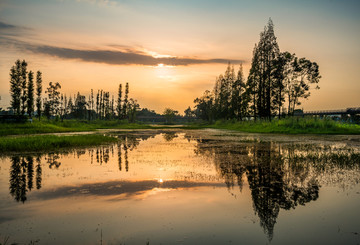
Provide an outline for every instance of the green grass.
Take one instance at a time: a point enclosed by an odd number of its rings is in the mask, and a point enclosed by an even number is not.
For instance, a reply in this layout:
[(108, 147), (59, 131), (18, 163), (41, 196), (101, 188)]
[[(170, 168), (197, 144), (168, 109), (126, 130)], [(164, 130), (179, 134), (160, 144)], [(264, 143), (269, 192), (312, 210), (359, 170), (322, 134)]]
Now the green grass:
[(93, 131), (97, 129), (140, 129), (153, 128), (149, 125), (143, 124), (129, 123), (122, 121), (102, 121), (98, 120), (94, 121), (79, 121), (75, 120), (53, 121), (44, 120), (42, 121), (38, 121), (35, 119), (32, 124), (31, 122), (23, 123), (0, 123), (0, 136), (13, 135), (40, 134), (38, 133), (53, 133), (72, 132)]
[(209, 128), (224, 129), (240, 131), (244, 132), (257, 133), (270, 133), (293, 134), (360, 134), (360, 125), (344, 123), (337, 122), (330, 119), (306, 118), (296, 118), (291, 118), (283, 119), (279, 120), (275, 119), (271, 122), (267, 121), (245, 121), (241, 122), (223, 121), (219, 121), (214, 124), (204, 126), (203, 124), (201, 127)]
[(0, 137), (0, 153), (40, 151), (57, 150), (61, 148), (80, 147), (97, 145), (105, 143), (117, 142), (117, 138), (100, 135), (92, 134), (90, 135), (83, 135), (65, 136), (43, 135), (38, 136), (18, 137)]
[[(271, 122), (267, 121), (245, 121), (241, 122), (227, 121), (219, 121), (213, 124), (192, 124), (171, 128), (192, 129), (212, 128), (233, 130), (254, 133), (270, 133), (293, 134), (360, 134), (360, 126), (354, 124), (342, 123), (336, 122), (330, 119), (306, 118), (294, 118), (280, 119), (282, 120), (275, 119)], [(115, 120), (107, 121), (98, 120), (92, 121), (64, 120), (63, 122), (59, 121), (52, 121), (44, 120), (39, 122), (35, 119), (32, 123), (0, 123), (0, 136), (15, 135), (21, 135), (47, 133), (75, 132), (90, 131), (94, 131), (97, 129), (158, 129), (169, 128), (165, 125), (160, 125), (154, 126), (146, 124), (136, 123), (129, 123), (125, 121), (119, 121)]]

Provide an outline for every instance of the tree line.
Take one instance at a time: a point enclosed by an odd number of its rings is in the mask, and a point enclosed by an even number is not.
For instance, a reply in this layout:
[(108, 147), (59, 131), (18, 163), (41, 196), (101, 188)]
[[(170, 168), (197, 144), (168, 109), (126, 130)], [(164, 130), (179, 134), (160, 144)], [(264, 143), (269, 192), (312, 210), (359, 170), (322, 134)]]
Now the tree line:
[(111, 93), (100, 89), (95, 95), (93, 88), (88, 98), (79, 92), (72, 97), (60, 92), (61, 86), (58, 82), (49, 82), (48, 86), (45, 91), (46, 97), (42, 97), (43, 88), (42, 85), (42, 75), (41, 71), (37, 71), (36, 76), (36, 87), (34, 83), (34, 72), (27, 69), (28, 65), (26, 61), (17, 60), (10, 70), (10, 93), (11, 97), (10, 106), (15, 115), (32, 117), (35, 116), (40, 120), (43, 115), (48, 118), (69, 119), (74, 118), (78, 119), (97, 120), (110, 120), (114, 119), (123, 120), (127, 120), (134, 123), (136, 114), (140, 107), (136, 100), (129, 97), (129, 83), (125, 83), (124, 95), (123, 99), (123, 94), (122, 83), (119, 84), (118, 97), (116, 101)]
[(246, 81), (241, 63), (239, 69), (236, 73), (233, 66), (229, 63), (225, 73), (220, 75), (216, 78), (215, 85), (212, 91), (206, 90), (202, 96), (194, 100), (195, 105), (195, 109), (188, 108), (185, 112), (185, 115), (193, 115), (204, 120), (210, 121), (222, 119), (228, 120), (235, 119), (240, 121), (246, 118), (263, 119), (271, 120), (275, 116), (293, 115), (296, 106), (301, 105), (301, 99), (307, 99), (310, 95), (310, 89), (313, 84), (316, 90), (320, 88), (317, 85), (321, 77), (318, 64), (305, 58), (299, 58), (294, 54), (287, 52), (281, 52), (274, 33), (274, 25), (270, 18), (267, 25), (260, 34), (260, 39), (253, 49), (253, 56), (249, 73)]

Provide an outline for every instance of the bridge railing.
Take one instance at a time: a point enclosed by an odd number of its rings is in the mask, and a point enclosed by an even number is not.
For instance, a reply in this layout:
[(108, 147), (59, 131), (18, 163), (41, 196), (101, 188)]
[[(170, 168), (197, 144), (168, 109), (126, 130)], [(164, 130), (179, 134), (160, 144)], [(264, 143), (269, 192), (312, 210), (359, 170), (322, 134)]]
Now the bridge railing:
[(360, 107), (356, 108), (349, 108), (345, 109), (331, 110), (327, 110), (311, 111), (307, 111), (303, 112), (303, 115), (331, 115), (348, 114), (360, 114)]

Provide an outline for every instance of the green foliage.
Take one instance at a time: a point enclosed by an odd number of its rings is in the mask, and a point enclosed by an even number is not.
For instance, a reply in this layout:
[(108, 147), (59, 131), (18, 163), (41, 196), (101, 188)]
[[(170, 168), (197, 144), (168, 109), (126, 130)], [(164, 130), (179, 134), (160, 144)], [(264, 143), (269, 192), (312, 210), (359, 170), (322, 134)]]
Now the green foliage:
[(112, 137), (100, 135), (84, 135), (64, 136), (44, 135), (39, 136), (19, 137), (5, 137), (1, 139), (0, 144), (0, 152), (8, 152), (31, 151), (35, 151), (54, 150), (67, 147), (75, 147), (97, 145), (103, 143), (108, 143), (117, 141), (117, 139)]
[(42, 73), (39, 71), (37, 71), (36, 82), (36, 105), (37, 115), (40, 121), (41, 117), (41, 112), (42, 103), (41, 99), (42, 89)]
[(128, 124), (127, 120), (120, 121), (116, 120), (102, 121), (104, 120), (85, 121), (71, 120), (58, 121), (48, 120), (44, 120), (40, 121), (36, 121), (24, 123), (0, 123), (0, 136), (13, 135), (37, 134), (42, 133), (55, 133), (72, 132), (93, 131), (97, 129), (140, 129), (151, 128), (153, 127), (145, 124), (129, 123)]
[(164, 116), (166, 120), (167, 125), (168, 124), (172, 124), (174, 119), (174, 117), (178, 115), (178, 111), (174, 110), (170, 108), (165, 108), (164, 112), (163, 113)]
[[(27, 64), (24, 59), (23, 61), (17, 60), (15, 63), (15, 65), (11, 67), (10, 72), (10, 90), (11, 100), (10, 104), (16, 115), (20, 115), (22, 111), (21, 110), (22, 101), (25, 97), (24, 96), (26, 93), (26, 73), (25, 76), (25, 82), (24, 79), (23, 74), (26, 69)], [(25, 89), (24, 86), (24, 81), (25, 83)]]
[(57, 82), (53, 84), (52, 82), (49, 82), (49, 87), (48, 87), (46, 92), (48, 95), (48, 100), (46, 103), (45, 107), (48, 106), (48, 108), (50, 115), (54, 115), (54, 116), (58, 115), (59, 111), (60, 99), (60, 92), (57, 90), (61, 89), (61, 85)]
[(293, 118), (288, 118), (279, 120), (267, 121), (244, 121), (240, 122), (228, 121), (218, 121), (214, 124), (209, 125), (205, 127), (232, 130), (255, 133), (270, 133), (293, 134), (360, 134), (360, 127), (359, 125), (343, 123), (336, 122), (330, 119), (306, 118), (295, 118), (291, 117)]
[(119, 84), (118, 95), (117, 105), (116, 110), (118, 115), (118, 119), (120, 120), (122, 116), (121, 113), (122, 115), (122, 108), (121, 104), (122, 100), (122, 84)]
[(281, 53), (275, 36), (273, 23), (270, 18), (268, 23), (260, 34), (260, 40), (254, 47), (252, 60), (248, 78), (246, 84), (241, 65), (236, 78), (234, 68), (229, 64), (224, 74), (220, 74), (216, 79), (213, 91), (206, 90), (203, 96), (194, 100), (196, 116), (201, 119), (209, 121), (210, 123), (214, 120), (224, 120), (235, 119), (239, 121), (251, 117), (257, 119), (264, 119), (271, 120), (274, 115), (279, 115), (284, 114), (286, 109), (283, 108), (284, 103), (288, 102), (288, 114), (292, 115), (296, 107), (301, 104), (301, 99), (307, 99), (310, 95), (310, 86), (316, 84), (315, 89), (319, 88), (317, 85), (321, 77), (319, 71), (319, 67), (316, 63), (304, 58), (297, 58), (295, 55), (288, 52)]
[(28, 74), (27, 94), (27, 113), (31, 119), (34, 112), (34, 81), (33, 83), (34, 74), (31, 70)]

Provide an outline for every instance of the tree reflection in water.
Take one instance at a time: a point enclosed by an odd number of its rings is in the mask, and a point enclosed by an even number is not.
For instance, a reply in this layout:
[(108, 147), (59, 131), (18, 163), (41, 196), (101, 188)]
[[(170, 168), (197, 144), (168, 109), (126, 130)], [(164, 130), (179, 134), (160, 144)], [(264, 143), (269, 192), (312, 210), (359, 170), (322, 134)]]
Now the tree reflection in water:
[(165, 141), (169, 142), (173, 140), (174, 138), (178, 137), (177, 133), (175, 132), (165, 132), (164, 134), (163, 132), (163, 137)]
[[(360, 154), (348, 149), (338, 149), (317, 144), (303, 144), (248, 141), (217, 140), (209, 138), (203, 138), (189, 132), (185, 134), (184, 140), (195, 143), (195, 154), (209, 158), (214, 164), (218, 174), (224, 181), (230, 191), (237, 185), (241, 192), (246, 182), (250, 189), (255, 214), (259, 217), (261, 227), (271, 241), (274, 234), (274, 228), (280, 209), (288, 210), (318, 199), (319, 195), (320, 181), (324, 184), (323, 179), (341, 182), (345, 182), (352, 178), (341, 178), (342, 174), (347, 171), (359, 172)], [(114, 155), (114, 148), (117, 148), (117, 159), (119, 171), (130, 171), (128, 154), (138, 146), (141, 141), (155, 136), (160, 133), (129, 133), (119, 135), (117, 144), (87, 149), (77, 149), (67, 152), (61, 152), (61, 155), (73, 154), (77, 158), (88, 152), (91, 165), (95, 160), (100, 165), (108, 163)], [(34, 156), (11, 156), (10, 183), (10, 193), (16, 201), (24, 203), (27, 199), (27, 195), (34, 187), (34, 174), (35, 178), (36, 189), (41, 189), (42, 177), (41, 155)], [(61, 166), (60, 153), (49, 153), (44, 156), (46, 163), (50, 169), (57, 169)], [(167, 132), (162, 135), (163, 140), (168, 142), (181, 135), (174, 132)], [(196, 181), (195, 177), (187, 176), (187, 181)], [(336, 179), (330, 178), (332, 173)], [(34, 158), (37, 164), (34, 168)]]
[[(24, 203), (27, 199), (26, 194), (29, 190), (30, 192), (33, 187), (33, 182), (34, 172), (33, 157), (27, 156), (28, 157), (13, 156), (11, 158), (10, 183), (10, 193), (16, 201), (20, 201)], [(38, 176), (36, 176), (36, 186), (38, 186)], [(38, 173), (38, 168), (37, 171)]]
[[(253, 203), (253, 207), (255, 214), (260, 218), (260, 224), (271, 242), (274, 232), (274, 228), (280, 209), (288, 210), (318, 199), (320, 186), (319, 182), (320, 176), (324, 174), (324, 168), (332, 168), (332, 170), (327, 172), (339, 173), (343, 168), (354, 169), (359, 169), (359, 153), (355, 153), (347, 150), (336, 150), (318, 145), (309, 145), (283, 144), (271, 142), (257, 142), (256, 140), (251, 142), (225, 141), (210, 139), (196, 139), (197, 143), (195, 151), (195, 154), (201, 155), (213, 160), (219, 175), (223, 177), (228, 188), (230, 191), (237, 184), (242, 192), (246, 179), (249, 186)], [(195, 138), (190, 134), (185, 136), (188, 140)]]
[[(66, 155), (73, 154), (74, 158), (79, 158), (88, 152), (90, 159), (90, 164), (93, 164), (93, 157), (96, 156), (96, 162), (100, 164), (100, 165), (108, 163), (110, 159), (110, 155), (114, 157), (114, 147), (117, 147), (118, 151), (118, 160), (119, 170), (122, 171), (122, 162), (124, 162), (126, 172), (129, 172), (129, 165), (128, 152), (134, 150), (139, 144), (141, 140), (145, 140), (156, 135), (157, 134), (139, 135), (133, 135), (118, 135), (119, 140), (116, 146), (112, 145), (100, 146), (95, 148), (85, 149), (77, 149), (59, 152), (53, 152), (44, 154), (21, 156), (14, 156), (10, 157), (11, 161), (10, 176), (10, 193), (16, 201), (24, 203), (27, 199), (27, 193), (33, 189), (34, 185), (34, 158), (36, 162), (35, 173), (35, 181), (36, 189), (41, 189), (42, 185), (42, 167), (41, 163), (42, 161), (42, 156), (46, 162), (46, 165), (51, 169), (58, 169), (61, 165), (61, 155)], [(124, 157), (122, 156), (122, 152), (124, 152)]]
[[(122, 171), (122, 164), (124, 161), (125, 167), (125, 171), (128, 172), (129, 170), (129, 166), (128, 151), (133, 151), (140, 144), (141, 140), (146, 140), (151, 137), (152, 138), (157, 134), (153, 134), (145, 135), (135, 135), (129, 134), (127, 135), (119, 135), (118, 138), (119, 140), (117, 144), (118, 155), (117, 158), (118, 158), (118, 162), (119, 170)], [(122, 156), (122, 152), (124, 152), (124, 157)]]

